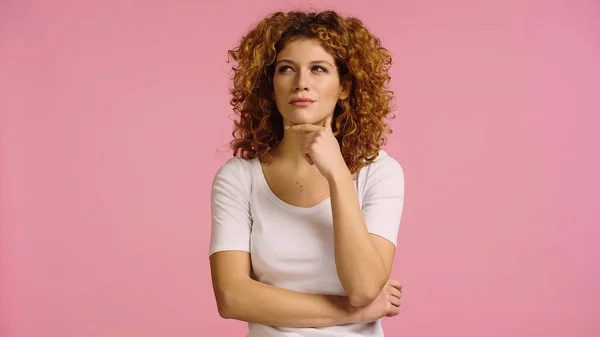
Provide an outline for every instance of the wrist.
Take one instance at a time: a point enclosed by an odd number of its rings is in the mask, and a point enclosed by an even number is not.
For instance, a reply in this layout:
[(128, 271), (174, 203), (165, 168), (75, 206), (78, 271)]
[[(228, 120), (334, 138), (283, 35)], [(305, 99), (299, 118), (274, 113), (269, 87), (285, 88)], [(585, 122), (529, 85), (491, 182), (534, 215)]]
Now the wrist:
[(344, 165), (345, 166), (341, 167), (327, 176), (326, 177), (327, 180), (330, 186), (335, 186), (339, 185), (339, 184), (349, 180), (352, 181), (352, 174), (351, 174), (349, 169)]

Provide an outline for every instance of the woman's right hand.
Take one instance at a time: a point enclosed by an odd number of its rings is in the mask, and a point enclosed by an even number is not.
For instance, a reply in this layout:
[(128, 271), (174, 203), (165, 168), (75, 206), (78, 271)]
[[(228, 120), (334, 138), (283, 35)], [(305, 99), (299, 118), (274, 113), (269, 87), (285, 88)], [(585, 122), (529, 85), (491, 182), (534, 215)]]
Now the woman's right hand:
[(369, 323), (385, 316), (390, 317), (396, 316), (399, 313), (401, 302), (402, 285), (400, 280), (389, 279), (373, 302), (363, 307), (356, 308), (353, 314), (355, 323)]

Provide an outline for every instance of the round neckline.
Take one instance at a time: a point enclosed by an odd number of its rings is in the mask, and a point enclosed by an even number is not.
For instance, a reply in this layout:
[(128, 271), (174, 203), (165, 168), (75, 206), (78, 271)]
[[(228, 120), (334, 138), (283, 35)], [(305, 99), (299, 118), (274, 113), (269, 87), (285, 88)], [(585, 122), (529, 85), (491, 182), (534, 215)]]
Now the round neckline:
[(293, 205), (286, 202), (279, 198), (271, 189), (267, 181), (263, 171), (261, 163), (258, 157), (253, 159), (254, 163), (255, 174), (260, 182), (261, 188), (265, 193), (270, 200), (281, 207), (289, 211), (296, 213), (311, 213), (315, 212), (319, 210), (325, 206), (330, 203), (331, 196), (327, 198), (315, 205), (310, 207), (302, 207)]

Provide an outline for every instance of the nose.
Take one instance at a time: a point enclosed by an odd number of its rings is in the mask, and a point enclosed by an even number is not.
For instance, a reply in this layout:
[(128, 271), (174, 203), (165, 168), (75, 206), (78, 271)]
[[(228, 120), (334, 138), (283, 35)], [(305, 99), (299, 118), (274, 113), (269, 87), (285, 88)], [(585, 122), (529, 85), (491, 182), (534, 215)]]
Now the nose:
[(294, 90), (297, 92), (300, 91), (309, 91), (308, 81), (307, 76), (302, 73), (304, 72), (298, 72), (298, 74), (296, 77), (296, 81)]

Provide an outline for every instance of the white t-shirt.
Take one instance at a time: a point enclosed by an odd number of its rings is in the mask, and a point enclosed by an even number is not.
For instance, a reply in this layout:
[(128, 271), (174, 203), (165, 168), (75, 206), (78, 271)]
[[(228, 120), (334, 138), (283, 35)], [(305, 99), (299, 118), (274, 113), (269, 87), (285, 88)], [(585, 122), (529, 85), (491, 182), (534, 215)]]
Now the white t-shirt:
[[(218, 171), (213, 181), (211, 209), (212, 213), (212, 225), (209, 255), (218, 251), (235, 250), (250, 252), (253, 271), (258, 281), (278, 287), (301, 292), (328, 295), (346, 295), (336, 272), (334, 252), (333, 225), (330, 198), (310, 208), (293, 206), (279, 199), (268, 186), (259, 160), (231, 157)], [(400, 164), (381, 149), (377, 159), (360, 170), (354, 184), (368, 231), (384, 238), (396, 245), (404, 198), (404, 175)], [(370, 323), (314, 328), (282, 328), (250, 323), (248, 337), (308, 337), (347, 337), (358, 336), (379, 337), (383, 336), (381, 320)]]

